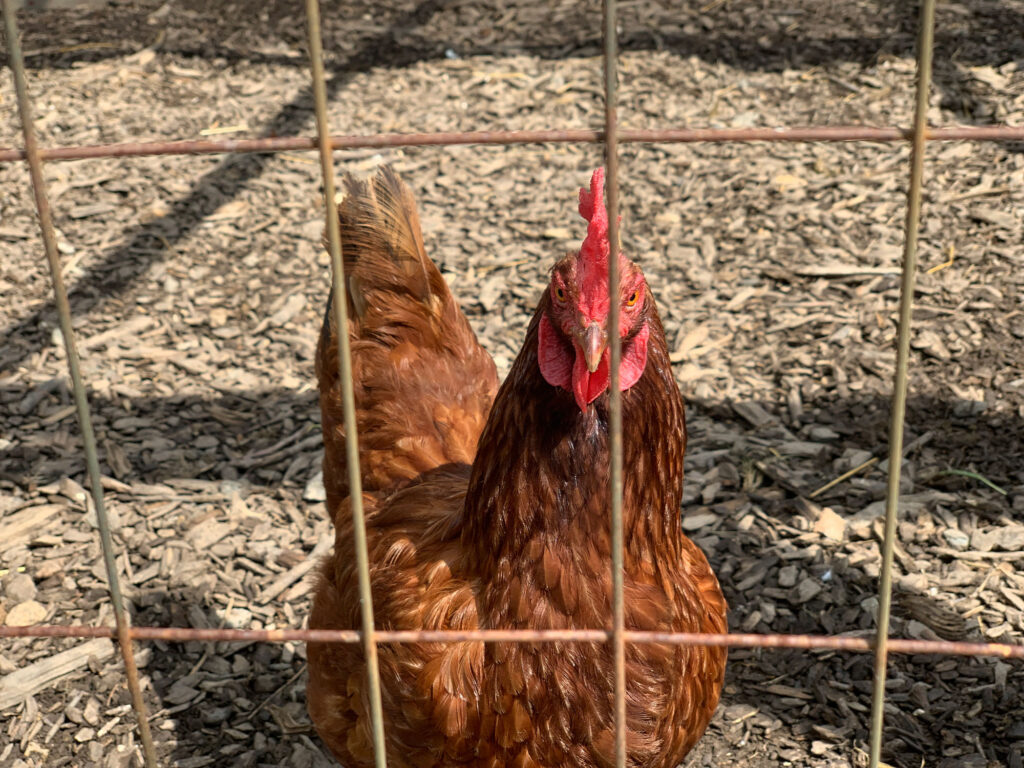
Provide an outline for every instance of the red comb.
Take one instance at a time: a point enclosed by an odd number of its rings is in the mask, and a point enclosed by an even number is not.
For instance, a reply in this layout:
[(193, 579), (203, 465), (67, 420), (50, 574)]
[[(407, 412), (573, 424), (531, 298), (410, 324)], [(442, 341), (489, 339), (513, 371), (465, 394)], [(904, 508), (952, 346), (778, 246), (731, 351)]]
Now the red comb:
[(579, 212), (589, 223), (586, 237), (580, 248), (580, 258), (595, 265), (606, 265), (609, 252), (608, 231), (608, 217), (604, 202), (604, 169), (600, 167), (593, 172), (589, 192), (581, 187), (579, 197)]

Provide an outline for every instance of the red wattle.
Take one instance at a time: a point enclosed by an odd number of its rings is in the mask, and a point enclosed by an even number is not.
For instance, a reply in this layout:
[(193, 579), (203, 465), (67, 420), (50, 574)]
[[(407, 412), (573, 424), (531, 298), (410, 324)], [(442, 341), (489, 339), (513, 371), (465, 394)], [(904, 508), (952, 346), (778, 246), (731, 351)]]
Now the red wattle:
[[(610, 351), (605, 349), (597, 369), (593, 374), (588, 371), (582, 351), (575, 345), (575, 359), (572, 371), (572, 390), (576, 401), (582, 412), (610, 385)], [(626, 391), (636, 384), (642, 376), (647, 360), (647, 346), (650, 330), (648, 325), (644, 324), (642, 328), (624, 348), (620, 366), (620, 391)]]
[(545, 314), (541, 318), (538, 333), (538, 362), (541, 373), (547, 383), (568, 390), (572, 388), (572, 368), (566, 346), (556, 334), (548, 318)]
[(572, 386), (575, 399), (581, 410), (586, 411), (587, 406), (607, 388), (609, 383), (609, 353), (607, 349), (603, 354), (597, 369), (593, 374), (589, 372), (582, 351), (577, 348), (575, 354), (575, 361), (572, 373)]
[[(606, 349), (595, 372), (591, 373), (587, 368), (583, 352), (575, 343), (568, 345), (555, 330), (547, 316), (541, 316), (538, 340), (538, 364), (543, 377), (549, 384), (572, 392), (575, 400), (581, 411), (586, 411), (589, 404), (608, 388), (610, 381), (610, 352)], [(646, 365), (649, 328), (646, 323), (624, 348), (620, 371), (620, 389), (624, 391), (635, 385), (642, 375)]]

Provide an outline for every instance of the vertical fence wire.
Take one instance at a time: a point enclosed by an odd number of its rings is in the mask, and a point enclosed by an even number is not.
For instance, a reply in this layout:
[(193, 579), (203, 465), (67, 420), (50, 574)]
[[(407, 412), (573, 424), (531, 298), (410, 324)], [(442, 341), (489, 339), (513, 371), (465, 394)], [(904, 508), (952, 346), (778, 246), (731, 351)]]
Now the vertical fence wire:
[(614, 743), (616, 768), (624, 768), (626, 763), (626, 691), (624, 623), (624, 554), (622, 458), (622, 402), (619, 384), (621, 363), (620, 317), (618, 303), (620, 277), (618, 256), (620, 248), (618, 209), (617, 47), (616, 0), (604, 0), (604, 61), (606, 204), (609, 246), (608, 269), (610, 308), (608, 327), (610, 362), (609, 403), (611, 546), (612, 554), (612, 633), (614, 684)]
[(8, 58), (13, 76), (31, 182), (52, 284), (82, 438), (103, 557), (117, 629), (118, 644), (124, 662), (127, 685), (136, 716), (145, 765), (149, 768), (156, 768), (156, 754), (141, 688), (130, 630), (130, 618), (124, 606), (111, 530), (105, 505), (95, 437), (72, 324), (69, 300), (63, 280), (53, 221), (35, 135), (34, 124), (13, 0), (2, 0), (5, 32), (8, 45)]
[(326, 224), (333, 277), (332, 283), (333, 301), (337, 331), (339, 376), (342, 394), (350, 500), (354, 525), (354, 541), (358, 575), (363, 644), (370, 705), (375, 768), (386, 768), (384, 730), (377, 646), (369, 572), (369, 562), (360, 472), (350, 346), (348, 334), (347, 304), (338, 215), (336, 206), (332, 148), (330, 139), (319, 5), (319, 0), (306, 0), (310, 61), (325, 203)]
[(883, 726), (894, 552), (899, 499), (913, 302), (917, 262), (917, 249), (923, 185), (923, 173), (934, 37), (935, 0), (922, 0), (919, 23), (916, 94), (905, 230), (905, 242), (900, 293), (897, 356), (891, 409), (888, 478), (881, 571), (878, 590), (879, 601), (872, 696), (869, 767), (876, 768), (880, 765)]

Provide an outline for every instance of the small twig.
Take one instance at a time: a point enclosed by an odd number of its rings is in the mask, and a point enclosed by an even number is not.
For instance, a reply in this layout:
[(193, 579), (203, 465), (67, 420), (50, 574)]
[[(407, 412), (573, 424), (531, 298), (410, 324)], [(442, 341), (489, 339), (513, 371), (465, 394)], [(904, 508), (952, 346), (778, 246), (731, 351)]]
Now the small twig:
[(202, 701), (206, 695), (205, 690), (200, 697), (169, 708), (163, 708), (149, 716), (149, 720), (153, 722), (161, 718), (170, 717), (179, 712), (184, 711), (194, 706)]
[(301, 428), (270, 446), (251, 451), (241, 458), (240, 461), (249, 462), (263, 457), (281, 449), (299, 438), (309, 430), (309, 425), (304, 424)]
[(979, 586), (971, 593), (970, 597), (975, 598), (982, 592), (985, 590), (992, 576), (997, 573), (1003, 573), (999, 566), (991, 566)]
[(249, 469), (261, 467), (278, 462), (295, 454), (320, 446), (322, 442), (322, 435), (318, 432), (300, 441), (282, 449), (256, 458), (242, 458), (232, 462), (235, 467)]
[(729, 721), (730, 725), (739, 723), (752, 717), (760, 713), (760, 708), (755, 708), (754, 710), (733, 720)]
[(217, 135), (229, 133), (234, 133), (248, 130), (248, 125), (244, 124), (237, 124), (222, 126), (215, 125), (199, 131), (199, 135), (204, 136)]
[[(913, 453), (927, 444), (934, 436), (934, 432), (930, 430), (924, 433), (909, 443), (905, 445), (901, 455), (904, 460)], [(883, 472), (888, 472), (889, 459), (887, 458), (880, 463), (879, 468)]]
[(507, 269), (524, 264), (529, 263), (531, 259), (513, 259), (515, 260), (510, 260), (481, 265), (476, 268), (479, 275), (484, 275), (494, 270)]
[(934, 554), (951, 557), (957, 559), (992, 560), (1013, 560), (1024, 559), (1024, 551), (988, 551), (986, 552), (974, 550), (968, 551), (961, 551), (946, 547), (929, 547), (928, 551)]
[(951, 475), (960, 476), (974, 479), (984, 484), (1002, 495), (1006, 496), (1008, 492), (1004, 489), (994, 483), (978, 473), (966, 470), (948, 469), (939, 472), (934, 476)]
[(835, 478), (809, 494), (808, 498), (812, 499), (823, 493), (836, 485), (857, 474), (879, 461), (879, 457), (873, 457), (856, 467)]
[(253, 709), (242, 718), (242, 722), (248, 722), (253, 718), (273, 699), (284, 690), (298, 680), (301, 675), (305, 673), (308, 664), (304, 663), (298, 671), (283, 684), (270, 694)]
[(1013, 191), (1011, 187), (1007, 186), (1000, 186), (973, 190), (966, 192), (953, 195), (940, 199), (940, 204), (946, 204), (979, 197), (1001, 194)]
[(333, 537), (326, 532), (318, 541), (314, 548), (304, 560), (276, 577), (272, 583), (264, 589), (256, 599), (257, 603), (262, 605), (268, 603), (301, 578), (310, 570), (318, 565), (321, 557), (328, 552), (334, 542)]
[(130, 46), (121, 43), (98, 41), (99, 42), (84, 43), (71, 45), (53, 46), (28, 50), (24, 52), (24, 57), (26, 58), (57, 53), (58, 54), (99, 50), (117, 50), (127, 48)]
[(932, 274), (949, 267), (953, 265), (955, 257), (955, 245), (951, 243), (948, 248), (948, 259), (944, 262), (934, 266), (926, 270), (926, 274)]
[(843, 79), (833, 75), (827, 74), (826, 79), (855, 94), (859, 94), (861, 89), (857, 86)]

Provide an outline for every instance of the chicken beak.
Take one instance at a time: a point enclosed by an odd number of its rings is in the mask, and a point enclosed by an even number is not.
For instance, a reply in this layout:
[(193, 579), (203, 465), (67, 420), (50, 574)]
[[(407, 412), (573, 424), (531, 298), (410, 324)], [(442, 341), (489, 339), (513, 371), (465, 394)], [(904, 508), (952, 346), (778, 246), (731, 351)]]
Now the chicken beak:
[(589, 372), (593, 374), (598, 368), (607, 345), (607, 333), (596, 323), (591, 323), (576, 336)]

